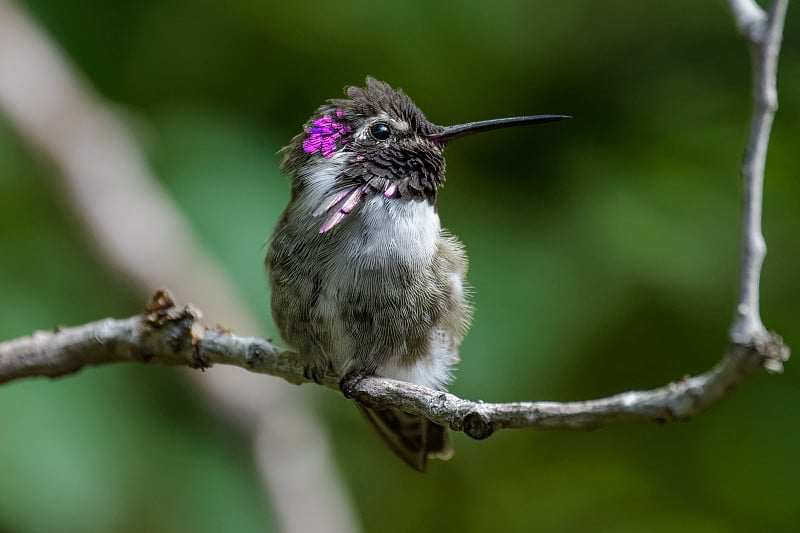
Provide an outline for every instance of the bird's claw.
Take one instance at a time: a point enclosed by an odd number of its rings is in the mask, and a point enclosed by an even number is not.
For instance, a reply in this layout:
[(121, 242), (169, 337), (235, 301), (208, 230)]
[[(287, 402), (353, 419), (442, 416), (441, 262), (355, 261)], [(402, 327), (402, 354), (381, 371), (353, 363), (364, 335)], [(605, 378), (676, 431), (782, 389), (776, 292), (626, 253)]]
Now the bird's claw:
[(353, 398), (357, 386), (368, 374), (361, 372), (351, 372), (344, 376), (339, 383), (339, 387), (344, 396), (349, 399)]
[(321, 363), (311, 363), (306, 365), (303, 370), (303, 374), (306, 379), (311, 380), (318, 384), (322, 384), (325, 377), (333, 373), (332, 363), (329, 361)]

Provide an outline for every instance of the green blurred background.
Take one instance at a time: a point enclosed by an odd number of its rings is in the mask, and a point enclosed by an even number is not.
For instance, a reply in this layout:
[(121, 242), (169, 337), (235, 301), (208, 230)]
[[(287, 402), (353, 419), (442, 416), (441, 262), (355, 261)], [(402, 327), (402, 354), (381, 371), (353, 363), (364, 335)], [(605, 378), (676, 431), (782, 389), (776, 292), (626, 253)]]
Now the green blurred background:
[[(725, 350), (738, 276), (739, 167), (749, 119), (750, 60), (724, 2), (591, 1), (287, 2), (196, 0), (26, 0), (24, 4), (102, 95), (119, 105), (135, 128), (151, 164), (210, 249), (224, 262), (263, 325), (263, 336), (273, 336), (261, 248), (288, 197), (288, 180), (277, 171), (278, 151), (322, 101), (371, 75), (405, 89), (434, 122), (445, 124), (514, 114), (565, 113), (576, 117), (567, 123), (489, 134), (456, 143), (448, 150), (448, 182), (439, 202), (444, 225), (461, 237), (469, 252), (476, 313), (452, 391), (485, 401), (585, 399), (634, 388), (648, 388), (709, 368)], [(791, 362), (784, 376), (757, 376), (730, 398), (688, 423), (615, 427), (591, 433), (508, 431), (478, 443), (458, 433), (454, 460), (432, 464), (426, 476), (412, 472), (387, 452), (347, 402), (329, 391), (310, 390), (332, 435), (335, 456), (366, 531), (683, 531), (795, 531), (799, 526), (800, 376)], [(210, 414), (178, 370), (128, 365), (93, 369), (57, 381), (27, 380), (0, 387), (0, 531), (277, 531), (274, 513), (264, 506), (247, 442)], [(101, 264), (59, 195), (52, 168), (35, 157), (0, 115), (0, 338), (138, 312), (147, 297)], [(796, 124), (800, 118), (800, 15), (790, 7), (779, 71), (780, 110), (773, 132), (767, 169), (764, 227), (769, 249), (763, 277), (762, 312), (766, 324), (800, 347), (798, 255), (800, 222)]]

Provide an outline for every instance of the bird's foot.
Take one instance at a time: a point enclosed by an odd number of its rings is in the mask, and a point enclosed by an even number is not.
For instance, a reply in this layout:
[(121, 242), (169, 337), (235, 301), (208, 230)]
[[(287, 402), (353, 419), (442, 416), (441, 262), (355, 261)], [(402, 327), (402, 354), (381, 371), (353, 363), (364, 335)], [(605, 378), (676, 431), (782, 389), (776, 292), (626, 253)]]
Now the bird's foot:
[(339, 387), (344, 396), (349, 399), (352, 399), (354, 395), (356, 386), (366, 377), (370, 374), (358, 371), (354, 371), (345, 375), (339, 382)]
[(306, 364), (303, 371), (305, 378), (313, 381), (318, 384), (322, 383), (325, 377), (334, 373), (331, 361), (327, 360), (320, 361), (317, 361)]

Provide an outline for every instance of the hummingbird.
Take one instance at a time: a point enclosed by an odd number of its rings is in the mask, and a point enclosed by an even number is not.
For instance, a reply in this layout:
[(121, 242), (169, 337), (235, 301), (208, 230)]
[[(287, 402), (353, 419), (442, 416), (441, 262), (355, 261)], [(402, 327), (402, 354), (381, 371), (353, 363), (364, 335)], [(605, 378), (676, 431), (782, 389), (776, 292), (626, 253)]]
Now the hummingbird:
[[(542, 115), (495, 119), (443, 127), (432, 123), (402, 90), (396, 90), (386, 83), (367, 76), (365, 87), (345, 87), (346, 98), (328, 100), (307, 120), (302, 131), (283, 148), (281, 168), (291, 179), (291, 198), (273, 231), (265, 261), (271, 287), (271, 311), (281, 338), (302, 357), (306, 376), (316, 381), (333, 372), (343, 381), (365, 375), (382, 376), (441, 390), (451, 381), (453, 367), (459, 360), (459, 347), (471, 322), (472, 309), (465, 280), (469, 261), (461, 242), (441, 226), (436, 201), (445, 180), (444, 148), (453, 140), (482, 131), (568, 119), (565, 115)], [(449, 459), (454, 451), (447, 429), (420, 416), (389, 408), (372, 408), (356, 404), (390, 449), (411, 467), (424, 472), (429, 458)]]

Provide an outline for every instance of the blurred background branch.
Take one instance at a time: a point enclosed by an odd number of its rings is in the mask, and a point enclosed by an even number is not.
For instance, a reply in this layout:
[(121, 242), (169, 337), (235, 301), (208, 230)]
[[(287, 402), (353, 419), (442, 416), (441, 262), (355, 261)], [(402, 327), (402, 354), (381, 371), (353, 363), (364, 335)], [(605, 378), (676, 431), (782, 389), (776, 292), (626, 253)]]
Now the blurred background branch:
[[(67, 60), (31, 18), (10, 0), (0, 0), (0, 107), (26, 143), (54, 167), (67, 206), (82, 223), (96, 252), (114, 271), (131, 279), (144, 294), (164, 284), (202, 306), (208, 320), (222, 322), (238, 331), (253, 334), (259, 330), (224, 270), (202, 245), (187, 222), (150, 171), (129, 131), (111, 107), (77, 74)], [(350, 532), (356, 528), (352, 511), (331, 460), (324, 431), (311, 414), (303, 398), (293, 391), (229, 367), (201, 376), (192, 376), (196, 385), (207, 394), (213, 409), (251, 437), (255, 458), (283, 530), (296, 532), (323, 531)]]

